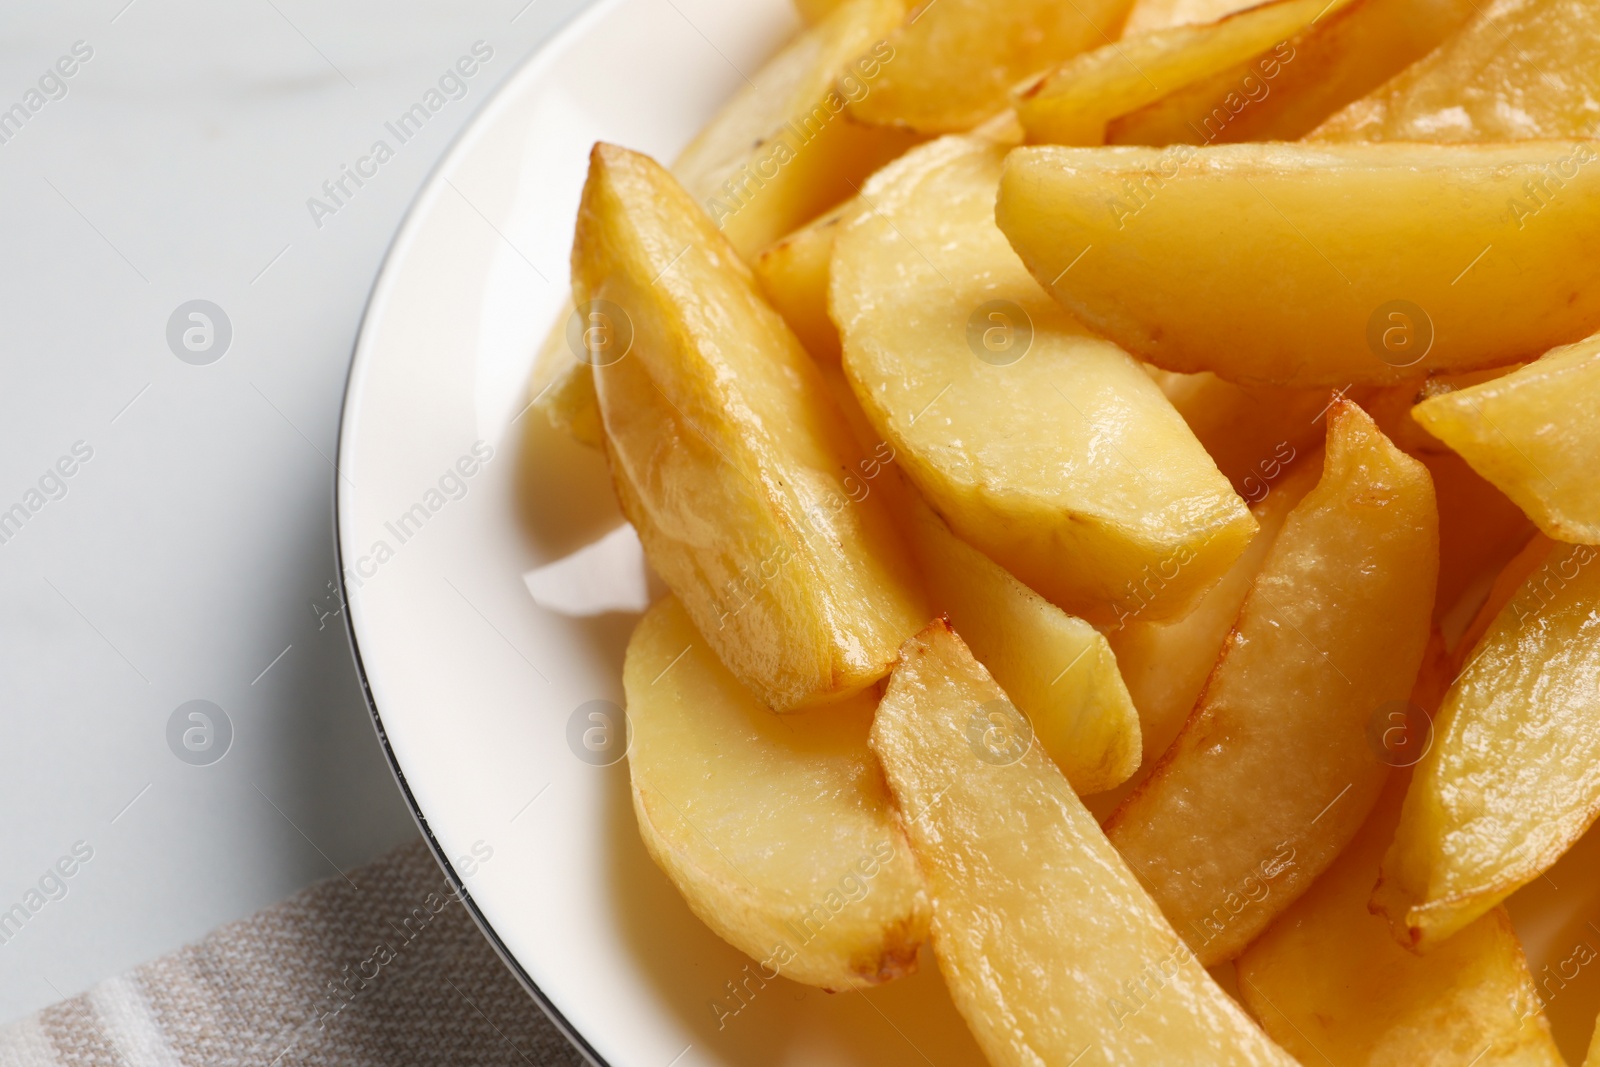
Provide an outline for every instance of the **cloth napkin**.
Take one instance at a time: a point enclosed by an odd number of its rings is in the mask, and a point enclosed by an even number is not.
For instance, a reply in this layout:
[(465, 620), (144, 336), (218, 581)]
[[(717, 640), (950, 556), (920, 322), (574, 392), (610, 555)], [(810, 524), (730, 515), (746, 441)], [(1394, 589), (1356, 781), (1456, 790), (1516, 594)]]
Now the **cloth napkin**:
[(514, 1067), (580, 1067), (584, 1062), (513, 977), (475, 925), (420, 839), (356, 870), (309, 887), (243, 920), (220, 927), (202, 940), (0, 1030), (0, 1067), (386, 1067), (404, 1064), (466, 1064)]

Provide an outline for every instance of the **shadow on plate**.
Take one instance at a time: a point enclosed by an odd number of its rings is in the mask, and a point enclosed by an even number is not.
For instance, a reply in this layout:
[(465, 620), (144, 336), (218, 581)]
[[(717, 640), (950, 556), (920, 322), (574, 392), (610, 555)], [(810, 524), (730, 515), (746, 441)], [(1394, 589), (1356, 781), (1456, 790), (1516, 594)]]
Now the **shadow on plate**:
[(594, 541), (623, 521), (611, 489), (609, 474), (601, 452), (578, 443), (552, 426), (541, 411), (533, 410), (524, 415), (515, 475), (515, 513), (522, 532), (545, 559), (562, 557)]

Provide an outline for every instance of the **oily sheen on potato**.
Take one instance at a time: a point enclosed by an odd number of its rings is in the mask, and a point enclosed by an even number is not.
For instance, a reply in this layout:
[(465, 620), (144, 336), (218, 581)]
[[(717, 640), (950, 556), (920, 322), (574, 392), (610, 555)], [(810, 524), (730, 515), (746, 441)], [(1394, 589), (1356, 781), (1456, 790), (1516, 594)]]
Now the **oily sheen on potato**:
[(1428, 952), (1548, 868), (1600, 816), (1600, 563), (1594, 546), (1557, 544), (1531, 572), (1488, 629), (1447, 694), (1434, 725), (1434, 743), (1416, 767), (1398, 829), (1383, 863), (1383, 876), (1371, 902), (1387, 916), (1396, 938), (1419, 951)]
[(914, 142), (906, 133), (849, 122), (845, 114), (849, 102), (870, 91), (893, 53), (883, 41), (904, 16), (903, 0), (846, 0), (784, 48), (746, 83), (684, 150), (671, 170), (744, 257), (751, 256), (793, 229), (853, 194), (858, 183)]
[(730, 670), (771, 707), (785, 710), (847, 696), (886, 675), (900, 644), (927, 616), (911, 567), (880, 501), (848, 499), (841, 480), (858, 461), (852, 435), (834, 407), (815, 366), (786, 325), (759, 295), (749, 270), (705, 215), (660, 166), (638, 153), (597, 145), (580, 210), (573, 255), (574, 296), (580, 311), (594, 307), (611, 320), (610, 348), (596, 358), (595, 382), (614, 487), (651, 563)]
[(907, 644), (874, 721), (870, 743), (880, 760), (929, 886), (933, 949), (956, 1006), (994, 1067), (1036, 1067), (1040, 1064), (1160, 1064), (1172, 1066), (1293, 1065), (1203, 970), (1142, 889), (1053, 763), (1030, 741), (1025, 720), (946, 624), (937, 620)]
[(796, 981), (836, 990), (873, 986), (911, 971), (927, 925), (928, 905), (914, 860), (896, 823), (881, 772), (866, 745), (875, 699), (865, 694), (818, 713), (780, 718), (761, 705), (720, 663), (676, 599), (668, 595), (640, 621), (629, 643), (623, 675), (631, 742), (629, 764), (635, 813), (646, 848), (698, 916), (719, 935), (764, 966)]
[(1511, 921), (1503, 908), (1495, 908), (1421, 958), (1396, 945), (1382, 918), (1371, 914), (1366, 905), (1384, 852), (1396, 826), (1408, 778), (1395, 774), (1366, 824), (1333, 865), (1237, 959), (1237, 975), (1241, 999), (1274, 1038), (1303, 1063), (1380, 1064), (1435, 1067), (1563, 1067)]
[[(996, 208), (996, 220), (1031, 271), (1072, 314), (1137, 356), (1173, 371), (1211, 370), (1227, 380), (1341, 388), (1514, 362), (1586, 336), (1600, 325), (1600, 258), (1589, 253), (1600, 240), (1600, 146), (1584, 141), (1540, 141), (1500, 145), (1352, 144), (1249, 144), (1202, 147), (1091, 149), (1045, 146), (1017, 149), (1007, 159)], [(1550, 191), (1534, 201), (1528, 188)]]
[(1438, 562), (1437, 512), (1427, 469), (1394, 447), (1359, 407), (1342, 401), (1330, 414), (1321, 481), (1288, 515), (1265, 559), (1198, 705), (1159, 765), (1107, 823), (1107, 834), (1202, 961), (1208, 965), (1233, 958), (1323, 871), (1362, 825), (1391, 769), (1370, 744), (1368, 724), (1388, 706), (1405, 706), (1427, 647)]
[(1600, 543), (1600, 420), (1600, 337), (1591, 337), (1579, 343), (1558, 348), (1512, 374), (1429, 398), (1411, 410), (1416, 421), (1462, 456), (1479, 473), (1512, 499), (1547, 535), (1567, 542)]
[(838, 233), (831, 271), (830, 310), (842, 333), (844, 367), (862, 409), (927, 500), (959, 536), (1066, 611), (1095, 623), (1182, 615), (1243, 551), (1255, 529), (1248, 511), (1150, 377), (1123, 350), (1089, 333), (1053, 304), (1008, 246), (991, 218), (1004, 149), (974, 138), (950, 137), (919, 148), (876, 175), (862, 194), (872, 208)]

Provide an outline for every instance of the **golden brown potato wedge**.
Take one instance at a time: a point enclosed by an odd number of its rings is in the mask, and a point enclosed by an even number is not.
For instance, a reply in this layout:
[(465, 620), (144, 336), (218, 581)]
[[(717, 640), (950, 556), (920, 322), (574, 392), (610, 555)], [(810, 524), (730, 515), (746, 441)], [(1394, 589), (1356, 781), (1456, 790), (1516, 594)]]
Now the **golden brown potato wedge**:
[(889, 55), (882, 58), (881, 71), (851, 107), (851, 114), (861, 122), (934, 134), (967, 131), (1009, 106), (1009, 92), (1016, 83), (1085, 50), (1117, 38), (1131, 0), (1077, 0), (1065, 4), (1049, 0), (929, 0), (918, 5), (907, 20), (888, 40)]
[(873, 177), (862, 196), (871, 208), (837, 235), (829, 306), (843, 338), (845, 372), (879, 438), (892, 443), (907, 474), (957, 535), (1064, 610), (1094, 622), (1181, 616), (1240, 554), (1255, 530), (1248, 511), (1148, 375), (1121, 350), (1084, 330), (1051, 301), (1026, 271), (992, 221), (993, 195), (1005, 150), (974, 138), (950, 137), (920, 148)]
[(1030, 739), (1024, 719), (943, 621), (936, 621), (906, 645), (875, 719), (871, 738), (930, 889), (933, 949), (954, 1001), (994, 1067), (1080, 1064), (1289, 1065), (1293, 1062), (1264, 1036), (1204, 971), (1116, 854), (1061, 774)]
[(795, 0), (796, 9), (806, 23), (815, 25), (823, 21), (845, 1), (843, 0)]
[(858, 199), (852, 199), (840, 207), (828, 212), (771, 245), (755, 257), (752, 266), (765, 294), (814, 357), (822, 362), (837, 363), (840, 357), (839, 333), (828, 314), (827, 304), (829, 271), (836, 235), (843, 226), (865, 207)]
[[(855, 216), (867, 210), (860, 198), (853, 198), (769, 246), (754, 259), (753, 267), (766, 295), (817, 360), (836, 366), (840, 358), (839, 333), (827, 310), (829, 271), (836, 234)], [(972, 131), (971, 135), (1009, 146), (1021, 143), (1023, 134), (1014, 112), (1006, 111)]]
[(1412, 409), (1414, 418), (1520, 506), (1545, 534), (1560, 540), (1590, 544), (1600, 542), (1600, 374), (1600, 339), (1600, 335), (1556, 349), (1512, 374), (1429, 398)]
[(1323, 464), (1319, 449), (1310, 452), (1279, 480), (1266, 486), (1266, 494), (1251, 507), (1260, 528), (1246, 550), (1190, 613), (1179, 619), (1163, 623), (1134, 622), (1107, 630), (1107, 636), (1139, 714), (1143, 751), (1142, 771), (1147, 774), (1178, 735), (1195, 704), (1224, 647), (1252, 585), (1287, 516), (1320, 479)]
[[(1012, 92), (1014, 105), (1031, 143), (1095, 145), (1105, 143), (1108, 123), (1212, 75), (1251, 60), (1297, 33), (1330, 8), (1329, 0), (1272, 0), (1206, 24), (1177, 26), (1148, 33), (1131, 35), (1081, 54)], [(1334, 0), (1334, 10), (1347, 0)]]
[(574, 361), (553, 379), (535, 402), (555, 428), (563, 431), (580, 443), (595, 448), (602, 448), (604, 432), (600, 417), (597, 395), (595, 391), (593, 369), (587, 364)]
[(927, 614), (908, 559), (879, 501), (850, 502), (840, 480), (857, 461), (855, 444), (813, 363), (783, 321), (760, 296), (748, 267), (671, 176), (644, 155), (597, 144), (580, 210), (573, 256), (574, 298), (580, 310), (597, 309), (609, 317), (614, 345), (594, 369), (612, 479), (625, 514), (636, 527), (650, 561), (730, 670), (772, 708), (787, 710), (848, 695), (886, 675), (901, 642)]
[(1428, 641), (1437, 565), (1437, 520), (1433, 490), (1426, 469), (1394, 447), (1360, 408), (1343, 401), (1331, 412), (1321, 481), (1288, 515), (1269, 552), (1198, 705), (1159, 765), (1107, 824), (1107, 833), (1204, 964), (1231, 959), (1325, 869), (1366, 819), (1390, 769), (1368, 741), (1369, 722), (1388, 704), (1403, 706), (1414, 685)]
[(1079, 794), (1097, 793), (1121, 784), (1140, 766), (1140, 721), (1107, 638), (1090, 625), (1044, 600), (995, 563), (957, 538), (931, 509), (907, 487), (904, 525), (934, 607), (943, 612), (1020, 712), (1028, 718), (1039, 741)]
[(914, 143), (904, 132), (860, 125), (844, 115), (850, 100), (869, 90), (881, 73), (885, 37), (902, 20), (904, 0), (847, 0), (781, 51), (718, 114), (677, 159), (672, 171), (744, 256), (752, 256), (791, 230), (851, 196), (861, 180)]
[[(1260, 385), (1239, 385), (1209, 373), (1183, 374), (1150, 368), (1150, 372), (1217, 466), (1247, 503), (1262, 499), (1297, 456), (1319, 448), (1326, 433), (1322, 418), (1333, 404), (1328, 389), (1294, 389)], [(1352, 390), (1340, 395), (1360, 403), (1368, 390)]]
[[(926, 935), (929, 905), (919, 872), (895, 816), (881, 773), (867, 745), (876, 696), (869, 692), (813, 714), (780, 718), (769, 711), (724, 668), (675, 598), (667, 596), (641, 619), (629, 644), (624, 667), (630, 771), (635, 812), (646, 848), (700, 918), (723, 938), (771, 970), (800, 982), (840, 990), (876, 985), (915, 970), (918, 947)], [(595, 729), (617, 729), (622, 724), (600, 723)]]
[(1410, 140), (1484, 142), (1594, 136), (1596, 118), (1594, 103), (1600, 96), (1600, 64), (1594, 60), (1600, 45), (1600, 9), (1591, 3), (1538, 0), (1505, 0), (1473, 10), (1478, 16), (1431, 53), (1368, 96), (1353, 102), (1310, 135), (1319, 140)]
[(997, 564), (956, 537), (893, 465), (897, 457), (892, 446), (878, 438), (837, 365), (826, 365), (822, 371), (863, 451), (877, 460), (845, 482), (852, 497), (880, 493), (912, 552), (934, 610), (943, 612), (960, 634), (969, 635), (969, 646), (1027, 718), (1041, 743), (1080, 795), (1098, 793), (1124, 783), (1140, 764), (1140, 722), (1110, 645), (1098, 630), (1040, 597)]
[(1462, 670), (1498, 616), (1519, 594), (1523, 585), (1533, 573), (1543, 567), (1556, 544), (1542, 534), (1534, 533), (1522, 549), (1506, 562), (1495, 578), (1484, 601), (1461, 635), (1458, 646), (1453, 650), (1452, 661), (1453, 666), (1452, 679)]
[[(1600, 258), (1586, 252), (1600, 242), (1600, 165), (1600, 148), (1588, 142), (1523, 142), (1510, 145), (1276, 144), (1107, 150), (1044, 146), (1017, 149), (1007, 159), (995, 213), (1000, 226), (1031, 270), (1070, 312), (1135, 355), (1173, 371), (1210, 370), (1229, 380), (1303, 386), (1393, 382), (1433, 372), (1503, 364), (1585, 336), (1600, 325)], [(1506, 206), (1557, 172), (1566, 183), (1533, 217), (1516, 217)]]
[(1264, 140), (1287, 140), (1301, 137), (1341, 107), (1363, 96), (1426, 54), (1463, 25), (1478, 10), (1473, 0), (1357, 0), (1348, 4), (1332, 6), (1295, 35), (1252, 58), (1197, 81), (1110, 122), (1105, 140), (1119, 144), (1214, 144)]
[(1282, 1046), (1306, 1064), (1331, 1063), (1346, 1067), (1393, 1065), (1420, 1067), (1565, 1067), (1546, 1021), (1518, 939), (1504, 908), (1492, 910), (1421, 959), (1396, 945), (1381, 918), (1369, 913), (1366, 904), (1385, 849), (1398, 822), (1407, 776), (1395, 774), (1366, 824), (1337, 860), (1236, 962), (1243, 1002)]
[(1453, 611), (1461, 617), (1448, 633), (1453, 645), (1463, 625), (1472, 617), (1500, 569), (1535, 535), (1536, 527), (1505, 494), (1471, 468), (1468, 463), (1413, 418), (1416, 405), (1426, 399), (1500, 377), (1520, 368), (1520, 363), (1477, 371), (1432, 375), (1423, 381), (1366, 390), (1351, 390), (1347, 395), (1361, 403), (1396, 446), (1425, 465), (1433, 479), (1440, 517), (1440, 574), (1434, 617), (1445, 629), (1444, 616)]
[(1497, 573), (1524, 546), (1536, 530), (1514, 503), (1452, 453), (1419, 452), (1413, 454), (1427, 466), (1435, 484), (1441, 521), (1440, 576), (1434, 616), (1454, 648), (1459, 641), (1460, 627), (1469, 621)]
[(1136, 0), (1124, 28), (1124, 38), (1177, 26), (1215, 22), (1236, 12), (1255, 6), (1260, 0)]
[(532, 404), (554, 427), (584, 445), (600, 449), (603, 434), (590, 364), (576, 358), (570, 349), (567, 335), (575, 310), (569, 297), (562, 310), (552, 324), (536, 355), (528, 386)]
[(1384, 860), (1383, 878), (1371, 902), (1387, 916), (1396, 939), (1420, 952), (1429, 951), (1549, 867), (1600, 815), (1600, 572), (1596, 547), (1557, 545), (1494, 620), (1447, 695), (1435, 725), (1433, 746), (1416, 768), (1396, 836)]
[(1517, 365), (1484, 371), (1432, 376), (1420, 384), (1413, 383), (1369, 391), (1366, 406), (1382, 430), (1398, 447), (1427, 466), (1434, 483), (1440, 518), (1440, 571), (1434, 616), (1449, 649), (1456, 650), (1464, 628), (1470, 623), (1502, 568), (1527, 542), (1537, 529), (1514, 503), (1413, 418), (1414, 406), (1424, 399), (1504, 375)]

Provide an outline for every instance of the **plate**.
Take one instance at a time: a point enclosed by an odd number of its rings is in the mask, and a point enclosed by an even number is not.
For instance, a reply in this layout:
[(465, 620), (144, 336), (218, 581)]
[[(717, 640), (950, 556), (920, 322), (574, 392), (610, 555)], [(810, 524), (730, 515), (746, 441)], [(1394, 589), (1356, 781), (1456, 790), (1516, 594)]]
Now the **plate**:
[[(656, 592), (636, 543), (613, 503), (601, 458), (552, 431), (527, 405), (536, 349), (565, 301), (572, 225), (592, 142), (605, 139), (669, 160), (796, 26), (788, 0), (605, 0), (580, 15), (511, 78), (469, 126), (428, 181), (395, 240), (373, 291), (352, 362), (340, 438), (336, 531), (352, 640), (381, 742), (427, 841), (483, 931), (523, 983), (590, 1059), (617, 1067), (984, 1064), (925, 953), (919, 974), (869, 993), (828, 994), (781, 980), (763, 981), (753, 965), (697, 921), (639, 844), (619, 745), (593, 745), (620, 722), (622, 656), (639, 608)], [(1600, 835), (1590, 834), (1561, 863), (1508, 902), (1562, 1048), (1581, 1059), (1600, 994), (1600, 908)]]
[(927, 958), (918, 976), (868, 993), (827, 994), (779, 979), (764, 983), (750, 961), (704, 929), (645, 853), (635, 826), (624, 763), (585, 744), (615, 716), (625, 642), (651, 589), (638, 546), (614, 505), (600, 456), (557, 435), (527, 404), (535, 352), (565, 299), (572, 227), (592, 142), (607, 139), (667, 160), (796, 26), (788, 0), (610, 0), (584, 12), (517, 72), (471, 123), (426, 184), (395, 240), (373, 290), (353, 358), (340, 434), (336, 532), (352, 638), (380, 738), (419, 825), (480, 926), (515, 972), (590, 1059), (616, 1067), (937, 1064), (941, 1067), (983, 1063)]

